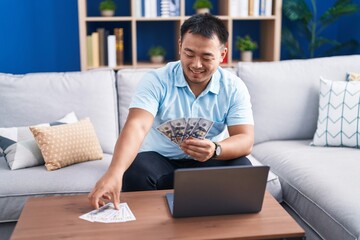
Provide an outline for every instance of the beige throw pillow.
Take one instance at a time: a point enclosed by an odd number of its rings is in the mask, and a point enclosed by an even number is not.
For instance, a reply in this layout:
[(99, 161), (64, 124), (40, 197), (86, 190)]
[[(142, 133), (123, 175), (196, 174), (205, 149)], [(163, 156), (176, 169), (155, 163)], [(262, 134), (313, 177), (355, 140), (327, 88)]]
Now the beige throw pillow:
[(47, 170), (55, 170), (70, 165), (90, 160), (95, 160), (102, 159), (103, 153), (93, 126), (89, 118), (86, 118), (76, 123), (74, 123), (49, 127), (29, 127), (34, 136), (43, 156)]

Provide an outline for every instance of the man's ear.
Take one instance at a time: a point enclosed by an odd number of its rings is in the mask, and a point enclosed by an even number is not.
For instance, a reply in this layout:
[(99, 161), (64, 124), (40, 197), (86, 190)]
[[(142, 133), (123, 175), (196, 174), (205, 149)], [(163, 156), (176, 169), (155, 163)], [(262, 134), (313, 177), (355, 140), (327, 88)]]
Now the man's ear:
[(179, 54), (180, 56), (180, 51), (182, 43), (181, 40), (181, 38), (179, 38), (178, 41)]
[(221, 50), (221, 61), (222, 63), (227, 53), (228, 49), (229, 48), (225, 47)]

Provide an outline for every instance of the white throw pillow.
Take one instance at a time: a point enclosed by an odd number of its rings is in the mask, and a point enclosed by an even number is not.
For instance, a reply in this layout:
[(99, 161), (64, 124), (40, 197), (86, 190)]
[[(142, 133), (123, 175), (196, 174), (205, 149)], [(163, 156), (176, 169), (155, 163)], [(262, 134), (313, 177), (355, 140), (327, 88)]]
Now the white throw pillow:
[(318, 146), (340, 146), (360, 148), (360, 82), (336, 81), (330, 81), (320, 77), (320, 90), (319, 113), (317, 128), (313, 140), (313, 145)]
[[(0, 151), (4, 156), (11, 170), (20, 169), (39, 165), (44, 164), (44, 159), (31, 131), (30, 130), (28, 125), (23, 127), (0, 128)], [(38, 126), (51, 126), (70, 123), (74, 123), (78, 121), (78, 120), (74, 112), (71, 112), (64, 117), (54, 122), (50, 123), (46, 123), (35, 125)]]

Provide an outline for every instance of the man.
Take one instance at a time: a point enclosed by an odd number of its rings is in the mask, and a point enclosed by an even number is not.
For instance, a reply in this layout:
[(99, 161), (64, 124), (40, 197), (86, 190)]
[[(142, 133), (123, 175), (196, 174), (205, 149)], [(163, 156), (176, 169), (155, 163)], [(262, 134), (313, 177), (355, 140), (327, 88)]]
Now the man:
[[(89, 200), (92, 206), (96, 208), (108, 201), (112, 201), (117, 209), (120, 199), (120, 190), (127, 191), (168, 189), (173, 187), (173, 178), (174, 170), (178, 168), (247, 165), (251, 164), (245, 156), (251, 152), (254, 138), (253, 119), (249, 94), (244, 84), (238, 77), (219, 67), (227, 52), (226, 44), (228, 37), (228, 32), (221, 20), (209, 14), (195, 15), (185, 21), (181, 28), (181, 35), (179, 41), (179, 47), (180, 61), (169, 63), (165, 67), (152, 71), (146, 75), (138, 88), (130, 106), (128, 118), (116, 144), (113, 158), (108, 170), (98, 182), (89, 195)], [(179, 147), (161, 134), (156, 128), (167, 121), (181, 118), (202, 118), (214, 122), (213, 126), (205, 139), (188, 138), (183, 141)], [(227, 126), (229, 137), (224, 140), (219, 139)]]

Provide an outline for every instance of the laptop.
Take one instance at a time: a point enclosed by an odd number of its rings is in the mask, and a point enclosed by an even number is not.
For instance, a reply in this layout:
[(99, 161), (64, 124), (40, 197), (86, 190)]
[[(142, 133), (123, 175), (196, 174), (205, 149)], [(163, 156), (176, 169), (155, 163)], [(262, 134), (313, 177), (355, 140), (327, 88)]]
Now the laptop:
[(198, 168), (176, 169), (174, 175), (174, 193), (166, 193), (167, 202), (172, 216), (176, 218), (185, 217), (207, 216), (246, 213), (252, 213), (261, 212), (269, 170), (269, 166), (236, 166), (234, 167), (214, 167)]

